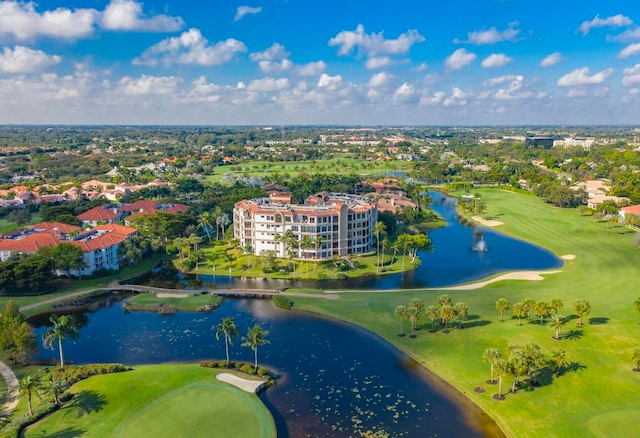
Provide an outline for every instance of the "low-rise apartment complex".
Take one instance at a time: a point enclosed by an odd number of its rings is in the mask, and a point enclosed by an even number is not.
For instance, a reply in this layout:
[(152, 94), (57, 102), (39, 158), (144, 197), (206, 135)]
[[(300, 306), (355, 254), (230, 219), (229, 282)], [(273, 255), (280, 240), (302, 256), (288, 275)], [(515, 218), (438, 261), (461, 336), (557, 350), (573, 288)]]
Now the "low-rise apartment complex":
[(302, 248), (300, 244), (294, 251), (295, 258), (329, 259), (333, 257), (373, 252), (375, 243), (374, 228), (378, 218), (376, 200), (357, 195), (324, 192), (308, 197), (303, 204), (292, 204), (290, 194), (275, 192), (268, 198), (242, 200), (234, 205), (234, 236), (243, 248), (251, 247), (256, 256), (271, 250), (278, 257), (288, 257), (287, 244), (282, 237), (286, 234), (294, 236), (299, 245), (307, 235), (313, 243), (312, 247)]

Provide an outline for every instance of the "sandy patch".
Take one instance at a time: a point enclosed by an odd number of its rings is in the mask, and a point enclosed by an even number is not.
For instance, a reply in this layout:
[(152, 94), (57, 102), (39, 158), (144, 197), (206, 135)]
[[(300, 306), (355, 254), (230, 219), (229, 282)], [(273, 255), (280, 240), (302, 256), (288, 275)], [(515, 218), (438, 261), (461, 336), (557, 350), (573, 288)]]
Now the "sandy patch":
[(185, 298), (187, 297), (191, 295), (189, 294), (173, 293), (159, 292), (155, 294), (157, 298)]
[(462, 285), (443, 288), (438, 288), (438, 290), (469, 290), (478, 289), (495, 282), (507, 280), (517, 280), (538, 281), (543, 280), (542, 274), (552, 274), (559, 273), (562, 271), (518, 271), (500, 275), (500, 276), (483, 281)]
[(484, 226), (491, 227), (495, 227), (501, 225), (503, 225), (503, 222), (495, 220), (491, 220), (483, 219), (482, 217), (478, 216), (473, 216), (472, 219), (477, 222)]
[(4, 404), (3, 409), (0, 413), (1, 416), (10, 415), (17, 406), (20, 400), (19, 382), (16, 377), (11, 368), (1, 361), (0, 362), (0, 373), (5, 380), (7, 385), (7, 391), (6, 400)]
[(574, 260), (576, 256), (572, 254), (568, 254), (566, 255), (562, 255), (561, 258), (565, 260)]
[(228, 373), (224, 373), (216, 375), (216, 379), (220, 381), (228, 383), (247, 392), (254, 393), (258, 390), (257, 389), (265, 383), (264, 381), (260, 381), (244, 379)]

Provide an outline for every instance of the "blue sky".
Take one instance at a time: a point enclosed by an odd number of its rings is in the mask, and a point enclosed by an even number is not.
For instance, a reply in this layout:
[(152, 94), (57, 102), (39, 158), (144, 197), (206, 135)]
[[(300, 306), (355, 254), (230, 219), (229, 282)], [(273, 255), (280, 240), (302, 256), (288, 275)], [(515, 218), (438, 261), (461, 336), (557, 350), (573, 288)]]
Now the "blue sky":
[(245, 125), (298, 124), (425, 125), (638, 124), (640, 104), (640, 3), (626, 1), (562, 0), (460, 0), (434, 1), (272, 0), (251, 2), (211, 1), (92, 0), (23, 2), (0, 1), (0, 124), (186, 124)]

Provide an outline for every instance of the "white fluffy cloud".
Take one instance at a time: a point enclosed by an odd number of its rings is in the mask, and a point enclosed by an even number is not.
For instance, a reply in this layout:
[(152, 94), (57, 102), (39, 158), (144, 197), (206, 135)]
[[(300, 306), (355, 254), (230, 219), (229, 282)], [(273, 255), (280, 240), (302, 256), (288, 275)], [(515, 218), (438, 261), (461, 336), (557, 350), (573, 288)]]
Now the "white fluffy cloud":
[(184, 21), (179, 17), (174, 17), (162, 14), (149, 17), (145, 16), (142, 11), (142, 4), (132, 0), (112, 0), (106, 7), (102, 15), (101, 24), (104, 29), (113, 30), (143, 31), (154, 32), (173, 32), (181, 29), (184, 25)]
[(255, 52), (250, 54), (250, 59), (253, 61), (260, 61), (264, 60), (269, 61), (280, 60), (288, 57), (290, 54), (282, 44), (275, 42), (270, 47), (265, 50), (261, 52)]
[(574, 70), (558, 79), (557, 85), (561, 87), (576, 87), (588, 85), (597, 85), (602, 83), (612, 75), (613, 69), (609, 68), (589, 76), (590, 70), (588, 67), (582, 67)]
[(373, 75), (369, 80), (368, 85), (373, 88), (383, 87), (389, 84), (392, 79), (393, 79), (393, 75), (386, 72), (381, 72)]
[(515, 29), (513, 25), (501, 31), (500, 31), (495, 27), (483, 30), (468, 32), (466, 40), (454, 39), (454, 43), (465, 43), (477, 45), (491, 45), (505, 41), (515, 42), (521, 30)]
[(367, 34), (362, 25), (358, 25), (355, 31), (342, 31), (329, 40), (328, 46), (339, 46), (338, 55), (347, 55), (356, 50), (360, 53), (368, 57), (374, 57), (380, 55), (393, 55), (406, 54), (414, 44), (422, 42), (425, 40), (423, 36), (419, 34), (417, 30), (412, 29), (402, 34), (396, 39), (385, 39), (382, 33), (373, 33)]
[(485, 68), (494, 68), (506, 66), (508, 64), (512, 61), (512, 58), (507, 56), (504, 54), (491, 54), (481, 62), (481, 66)]
[(93, 33), (95, 22), (100, 13), (94, 9), (74, 9), (60, 8), (50, 11), (41, 12), (36, 11), (36, 4), (31, 2), (1, 1), (0, 6), (0, 38), (8, 38), (23, 41), (43, 36), (56, 38), (73, 39), (84, 37)]
[(632, 25), (633, 21), (629, 17), (619, 14), (605, 18), (600, 18), (599, 13), (590, 21), (585, 21), (579, 26), (578, 31), (582, 33), (583, 35), (587, 35), (593, 28), (606, 27), (623, 27)]
[(237, 9), (236, 14), (234, 17), (234, 21), (239, 21), (244, 17), (247, 15), (252, 15), (259, 14), (264, 9), (261, 7), (239, 6)]
[(490, 87), (502, 84), (508, 82), (517, 81), (521, 83), (524, 79), (522, 75), (505, 75), (499, 77), (488, 79), (483, 82), (483, 86)]
[(622, 81), (623, 86), (631, 86), (640, 83), (640, 64), (636, 64), (634, 67), (625, 68), (623, 72), (624, 74)]
[(286, 78), (277, 78), (266, 77), (268, 78), (263, 78), (252, 81), (247, 85), (246, 90), (253, 92), (272, 92), (281, 90), (285, 89), (289, 87), (289, 80)]
[(477, 55), (469, 52), (465, 48), (455, 50), (450, 56), (446, 58), (445, 63), (446, 67), (452, 70), (458, 70), (463, 68), (471, 64), (476, 59)]
[(334, 76), (326, 75), (328, 74), (323, 73), (319, 79), (317, 86), (321, 88), (325, 88), (331, 90), (335, 90), (338, 86), (342, 84), (343, 81), (342, 76), (338, 75)]
[(640, 53), (640, 43), (635, 43), (629, 45), (623, 49), (623, 50), (618, 53), (618, 58), (623, 59), (637, 54)]
[(414, 86), (406, 82), (399, 87), (394, 91), (392, 98), (393, 103), (398, 104), (404, 104), (415, 103), (419, 102), (420, 98), (419, 92), (415, 88)]
[(29, 73), (39, 71), (47, 67), (57, 64), (61, 61), (61, 57), (54, 55), (50, 56), (43, 52), (38, 50), (34, 50), (23, 46), (17, 46), (13, 49), (5, 47), (2, 53), (0, 53), (0, 72), (5, 73)]
[(468, 101), (469, 94), (457, 87), (454, 87), (450, 96), (446, 97), (443, 102), (443, 106), (466, 106)]
[(298, 66), (296, 69), (298, 75), (303, 76), (318, 76), (326, 70), (327, 66), (324, 61), (318, 61), (316, 62), (312, 62)]
[(174, 93), (176, 88), (182, 81), (181, 79), (173, 76), (154, 76), (142, 75), (138, 78), (134, 78), (127, 76), (121, 78), (118, 82), (118, 86), (125, 96), (138, 96), (155, 94), (162, 95), (170, 94)]
[(385, 68), (393, 64), (393, 60), (387, 56), (383, 56), (381, 57), (372, 57), (367, 60), (365, 65), (367, 69), (372, 70), (383, 68)]
[(207, 66), (216, 66), (224, 64), (230, 61), (235, 54), (247, 51), (245, 44), (232, 38), (211, 45), (207, 39), (203, 37), (201, 33), (198, 29), (193, 28), (188, 31), (184, 32), (178, 37), (172, 37), (165, 39), (145, 50), (140, 57), (136, 58), (131, 62), (135, 65), (141, 65), (154, 66), (161, 62), (167, 65), (175, 63), (180, 64), (200, 65)]
[(540, 66), (543, 67), (550, 67), (557, 64), (558, 63), (563, 60), (563, 58), (560, 52), (555, 52), (547, 56), (540, 62)]

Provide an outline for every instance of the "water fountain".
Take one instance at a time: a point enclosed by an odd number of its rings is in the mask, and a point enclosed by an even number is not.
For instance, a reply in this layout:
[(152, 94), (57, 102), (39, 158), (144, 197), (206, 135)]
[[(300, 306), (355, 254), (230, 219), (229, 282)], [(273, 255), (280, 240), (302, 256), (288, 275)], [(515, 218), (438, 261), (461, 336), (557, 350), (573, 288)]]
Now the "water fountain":
[(473, 241), (472, 249), (475, 251), (483, 252), (488, 251), (488, 248), (485, 241), (484, 242), (484, 237), (482, 231), (478, 230), (474, 230)]

